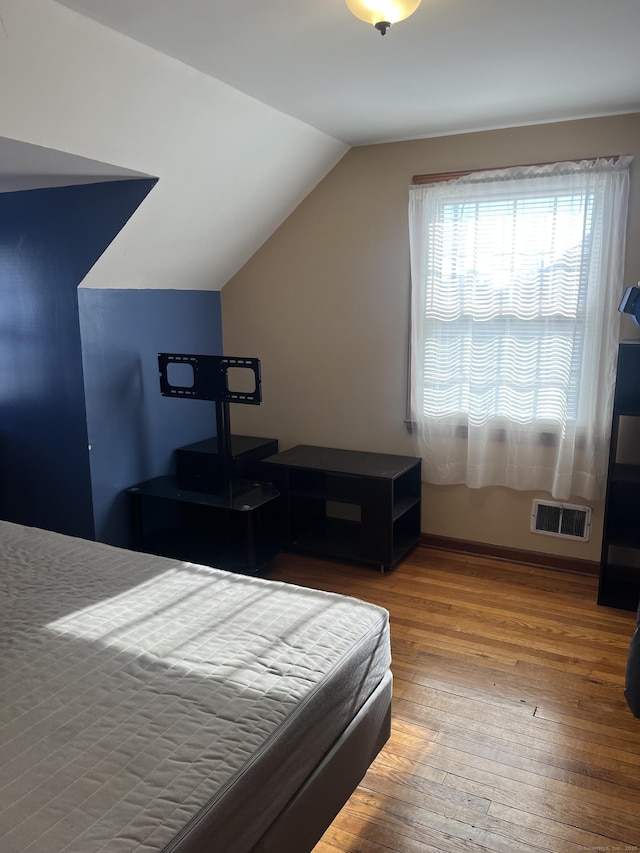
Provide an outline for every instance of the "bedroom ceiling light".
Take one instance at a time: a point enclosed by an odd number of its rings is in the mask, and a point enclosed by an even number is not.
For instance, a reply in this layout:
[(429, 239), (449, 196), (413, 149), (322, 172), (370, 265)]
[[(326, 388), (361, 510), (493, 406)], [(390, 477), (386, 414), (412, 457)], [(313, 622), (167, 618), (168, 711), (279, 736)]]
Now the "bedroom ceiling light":
[(407, 18), (414, 13), (420, 4), (421, 0), (345, 0), (347, 7), (357, 18), (371, 24), (383, 35), (391, 25)]

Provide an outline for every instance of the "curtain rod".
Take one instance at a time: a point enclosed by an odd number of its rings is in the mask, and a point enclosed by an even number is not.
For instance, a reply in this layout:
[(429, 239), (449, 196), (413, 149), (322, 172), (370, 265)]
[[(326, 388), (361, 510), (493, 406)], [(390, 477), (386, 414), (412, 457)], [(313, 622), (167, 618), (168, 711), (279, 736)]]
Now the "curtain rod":
[(524, 168), (532, 166), (541, 166), (552, 165), (557, 162), (563, 162), (578, 163), (583, 162), (594, 163), (601, 159), (611, 159), (616, 161), (623, 155), (608, 155), (606, 156), (557, 161), (550, 161), (526, 164), (521, 164), (511, 167), (495, 167), (452, 172), (414, 175), (412, 179), (412, 185), (417, 185), (434, 183), (447, 181), (456, 179), (481, 172), (490, 171), (497, 171), (503, 168)]

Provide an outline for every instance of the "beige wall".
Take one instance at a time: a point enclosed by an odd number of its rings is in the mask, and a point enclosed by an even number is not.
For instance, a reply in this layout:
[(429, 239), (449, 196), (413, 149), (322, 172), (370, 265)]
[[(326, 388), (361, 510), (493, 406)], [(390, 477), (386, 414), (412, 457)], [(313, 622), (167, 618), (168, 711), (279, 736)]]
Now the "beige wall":
[[(414, 174), (492, 167), (617, 154), (633, 154), (632, 179), (625, 284), (636, 284), (640, 274), (640, 114), (561, 123), (353, 148), (222, 291), (224, 353), (262, 359), (263, 406), (232, 406), (233, 431), (279, 438), (282, 449), (300, 443), (414, 455), (412, 440), (404, 427), (409, 299), (409, 258), (407, 220), (407, 188)], [(572, 542), (528, 532), (532, 497), (549, 496), (498, 488), (472, 490), (462, 486), (438, 487), (425, 485), (422, 530), (427, 533), (590, 560), (599, 559), (603, 504), (594, 502), (594, 535), (589, 543)], [(638, 337), (638, 330), (623, 317), (621, 337)]]

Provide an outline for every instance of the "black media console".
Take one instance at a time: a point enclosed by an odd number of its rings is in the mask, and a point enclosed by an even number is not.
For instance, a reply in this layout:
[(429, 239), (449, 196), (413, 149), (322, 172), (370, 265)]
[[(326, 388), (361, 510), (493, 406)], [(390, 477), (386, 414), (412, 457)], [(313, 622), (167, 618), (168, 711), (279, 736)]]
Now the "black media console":
[(284, 497), (284, 512), (286, 521), (285, 542), (286, 549), (342, 560), (354, 561), (376, 565), (383, 571), (399, 562), (419, 541), (421, 516), (421, 462), (420, 458), (300, 445), (265, 459), (261, 464), (265, 479), (271, 480)]
[(278, 440), (231, 435), (229, 403), (259, 405), (262, 397), (259, 359), (162, 352), (158, 356), (161, 394), (167, 398), (208, 400), (216, 403), (216, 437), (176, 449), (176, 476), (161, 476), (128, 488), (133, 503), (135, 547), (141, 550), (252, 574), (265, 567), (281, 548), (342, 560), (373, 564), (383, 571), (399, 562), (419, 541), (421, 516), (421, 459), (411, 457), (302, 445), (278, 454)]

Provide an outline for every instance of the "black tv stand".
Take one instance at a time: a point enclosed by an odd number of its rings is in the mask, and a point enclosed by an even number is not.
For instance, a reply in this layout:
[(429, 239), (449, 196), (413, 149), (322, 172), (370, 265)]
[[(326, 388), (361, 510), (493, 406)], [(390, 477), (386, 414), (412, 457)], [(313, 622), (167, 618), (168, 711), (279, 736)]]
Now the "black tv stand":
[(180, 488), (173, 476), (161, 476), (130, 487), (127, 491), (133, 500), (134, 546), (137, 550), (213, 566), (241, 573), (256, 574), (274, 558), (280, 546), (278, 534), (279, 522), (278, 490), (270, 484), (241, 479), (232, 479), (224, 484), (223, 490), (216, 493), (199, 492)]
[(268, 458), (263, 462), (269, 477), (283, 494), (286, 523), (286, 549), (330, 558), (371, 564), (379, 567), (382, 572), (398, 563), (419, 542), (421, 514), (421, 462), (420, 458), (321, 447), (300, 445)]
[[(220, 483), (224, 481), (217, 437), (213, 437), (178, 448), (175, 452), (176, 482), (183, 489), (213, 493), (220, 491)], [(262, 459), (278, 452), (278, 440), (251, 436), (230, 435), (230, 460), (227, 464), (226, 479), (236, 478), (260, 480), (264, 479), (261, 463)]]
[(133, 512), (134, 547), (138, 550), (215, 566), (242, 573), (255, 574), (267, 566), (282, 545), (279, 492), (271, 483), (259, 481), (261, 459), (278, 448), (278, 440), (232, 435), (229, 440), (232, 452), (231, 476), (223, 481), (220, 476), (220, 461), (217, 453), (218, 441), (212, 438), (176, 449), (176, 475), (156, 477), (126, 489), (132, 500)]
[(221, 479), (223, 484), (228, 484), (232, 475), (231, 471), (233, 459), (231, 441), (230, 410), (228, 402), (224, 401), (216, 401), (216, 423), (217, 453), (220, 460), (220, 469)]
[[(216, 490), (221, 493), (226, 490), (231, 479), (233, 459), (229, 403), (236, 403), (256, 405), (261, 404), (261, 380), (260, 361), (256, 358), (233, 357), (179, 353), (158, 353), (161, 395), (169, 398), (206, 400), (216, 403), (216, 437), (219, 475)], [(238, 371), (251, 379), (251, 388), (242, 390), (234, 387), (230, 371)], [(172, 378), (177, 373), (177, 381)]]

